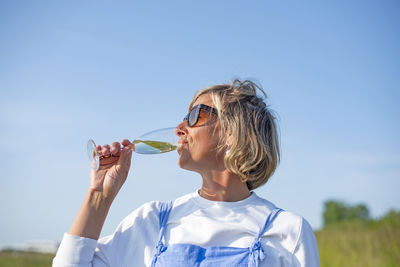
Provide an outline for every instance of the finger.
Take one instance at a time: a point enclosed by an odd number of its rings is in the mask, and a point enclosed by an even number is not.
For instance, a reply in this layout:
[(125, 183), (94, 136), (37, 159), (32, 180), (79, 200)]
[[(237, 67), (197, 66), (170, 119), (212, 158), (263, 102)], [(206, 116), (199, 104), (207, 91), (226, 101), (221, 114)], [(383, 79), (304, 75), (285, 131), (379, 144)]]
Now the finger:
[(118, 162), (118, 161), (120, 157), (118, 156), (114, 156), (110, 157), (110, 156), (108, 157), (104, 157), (100, 158), (100, 167), (111, 167), (113, 165), (117, 162)]
[(101, 152), (104, 157), (106, 158), (110, 156), (110, 147), (107, 143), (106, 145), (103, 145)]
[(111, 145), (110, 150), (110, 154), (111, 152), (112, 156), (119, 156), (121, 150), (121, 146), (119, 142), (113, 142)]
[(129, 170), (131, 162), (132, 153), (132, 149), (129, 147), (124, 147), (124, 148), (121, 153), (120, 156), (119, 160), (118, 165), (127, 171)]
[[(119, 155), (117, 152), (115, 155), (111, 153), (111, 149), (110, 145), (107, 144), (102, 147), (101, 146), (100, 165), (106, 168), (109, 167), (119, 161)], [(117, 145), (113, 143), (114, 150)]]
[(100, 157), (102, 152), (101, 151), (102, 149), (100, 145), (96, 145), (96, 146), (97, 153)]
[(121, 142), (121, 144), (125, 147), (130, 145), (132, 143), (127, 139), (123, 139)]

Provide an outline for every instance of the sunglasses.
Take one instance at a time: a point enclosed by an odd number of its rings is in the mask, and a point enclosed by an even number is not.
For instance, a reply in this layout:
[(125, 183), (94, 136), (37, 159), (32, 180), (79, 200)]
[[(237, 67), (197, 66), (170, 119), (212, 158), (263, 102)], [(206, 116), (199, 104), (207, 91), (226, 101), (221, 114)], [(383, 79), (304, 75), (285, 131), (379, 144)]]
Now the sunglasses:
[(185, 117), (182, 121), (187, 121), (189, 127), (193, 127), (197, 125), (203, 125), (208, 121), (211, 114), (213, 112), (216, 116), (217, 114), (217, 110), (209, 106), (203, 104), (199, 104), (199, 105), (194, 106), (191, 110)]

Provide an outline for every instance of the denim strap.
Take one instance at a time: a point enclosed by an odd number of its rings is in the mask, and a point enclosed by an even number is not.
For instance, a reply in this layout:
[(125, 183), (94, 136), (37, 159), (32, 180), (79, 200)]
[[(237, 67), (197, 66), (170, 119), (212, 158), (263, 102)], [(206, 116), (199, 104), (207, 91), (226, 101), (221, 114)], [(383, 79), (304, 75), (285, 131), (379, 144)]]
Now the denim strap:
[(266, 256), (263, 248), (261, 244), (261, 238), (264, 233), (273, 221), (282, 210), (283, 209), (277, 208), (276, 208), (272, 210), (268, 216), (264, 225), (260, 230), (257, 236), (252, 244), (249, 248), (250, 252), (249, 262), (249, 266), (253, 267), (257, 267), (259, 266), (259, 262), (263, 260)]
[(172, 202), (161, 202), (160, 204), (159, 217), (159, 225), (160, 227), (159, 236), (156, 248), (156, 252), (153, 259), (151, 267), (156, 265), (154, 264), (158, 261), (157, 260), (161, 253), (163, 253), (166, 249), (165, 245), (163, 241), (164, 234), (168, 220), (169, 215), (172, 208), (173, 203)]

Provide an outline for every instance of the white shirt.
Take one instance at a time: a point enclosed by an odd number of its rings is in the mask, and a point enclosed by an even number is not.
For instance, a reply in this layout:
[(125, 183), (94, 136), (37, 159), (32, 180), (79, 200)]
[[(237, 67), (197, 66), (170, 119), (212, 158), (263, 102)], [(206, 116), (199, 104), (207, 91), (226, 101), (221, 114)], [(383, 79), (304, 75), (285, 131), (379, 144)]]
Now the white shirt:
[[(165, 241), (166, 245), (181, 243), (198, 245), (203, 247), (214, 246), (249, 247), (260, 230), (264, 226), (267, 216), (276, 206), (268, 201), (257, 196), (254, 192), (246, 199), (236, 202), (225, 202), (211, 201), (201, 197), (195, 192), (181, 197), (175, 200), (169, 217), (165, 235)], [(125, 218), (120, 224), (112, 235), (96, 240), (65, 234), (53, 263), (54, 267), (63, 266), (150, 266), (154, 255), (159, 233), (159, 202), (150, 202), (143, 205)], [(310, 267), (319, 266), (319, 260), (316, 239), (308, 222), (300, 216), (288, 211), (282, 211), (262, 236), (261, 242), (267, 258), (260, 262), (260, 267), (273, 266), (305, 266)]]

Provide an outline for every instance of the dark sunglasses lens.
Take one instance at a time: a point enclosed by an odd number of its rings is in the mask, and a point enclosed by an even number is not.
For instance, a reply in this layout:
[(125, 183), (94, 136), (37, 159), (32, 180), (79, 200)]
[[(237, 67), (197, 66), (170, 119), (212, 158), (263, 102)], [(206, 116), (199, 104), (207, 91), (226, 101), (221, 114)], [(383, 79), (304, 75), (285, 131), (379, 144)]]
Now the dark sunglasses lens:
[(188, 121), (188, 125), (191, 127), (194, 126), (197, 122), (199, 114), (199, 109), (197, 108), (190, 110)]

